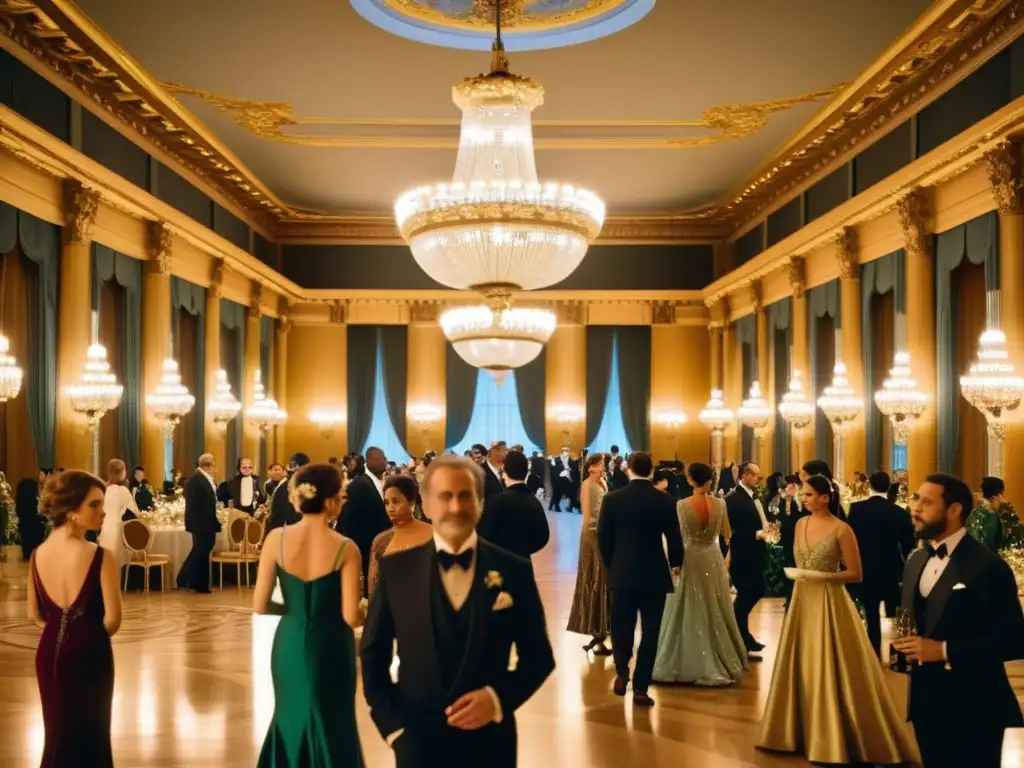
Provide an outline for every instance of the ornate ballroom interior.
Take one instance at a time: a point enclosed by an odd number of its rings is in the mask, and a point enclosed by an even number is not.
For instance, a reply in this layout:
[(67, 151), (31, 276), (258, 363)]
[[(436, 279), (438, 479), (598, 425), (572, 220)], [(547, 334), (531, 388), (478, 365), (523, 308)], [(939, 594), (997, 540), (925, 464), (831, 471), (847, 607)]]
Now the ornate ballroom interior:
[[(1010, 501), (1024, 496), (1024, 418), (1019, 411), (1024, 363), (1024, 4), (1015, 0), (887, 0), (700, 3), (684, 0), (504, 0), (502, 52), (493, 53), (495, 0), (149, 0), (0, 0), (0, 467), (11, 486), (47, 467), (99, 469), (116, 456), (158, 482), (209, 450), (226, 480), (241, 457), (253, 457), (258, 473), (300, 451), (319, 462), (381, 444), (395, 462), (501, 438), (550, 456), (563, 450), (649, 450), (657, 460), (723, 464), (756, 458), (765, 477), (822, 457), (845, 483), (857, 472), (906, 470), (911, 490), (936, 469), (958, 474), (976, 490), (983, 475), (1002, 476)], [(125, 628), (115, 640), (114, 752), (125, 765), (251, 766), (272, 709), (267, 657), (274, 624), (250, 613), (251, 592), (231, 584), (207, 600), (135, 589), (125, 596)], [(553, 513), (551, 543), (534, 562), (560, 667), (520, 716), (521, 765), (575, 767), (627, 765), (782, 766), (804, 761), (755, 753), (753, 745), (771, 671), (771, 651), (737, 691), (669, 689), (652, 713), (631, 713), (606, 695), (614, 669), (581, 655), (576, 638), (563, 631), (575, 574), (579, 518)], [(37, 631), (24, 618), (24, 570), (5, 562), (0, 594), (0, 762), (12, 768), (38, 764), (42, 735), (32, 663)], [(495, 130), (472, 112), (489, 72), (499, 72), (516, 109), (502, 162), (476, 162)], [(358, 697), (368, 765), (391, 765)], [(767, 600), (754, 615), (765, 637), (779, 634), (782, 600)], [(1007, 736), (1003, 765), (1024, 765), (1024, 739)]]

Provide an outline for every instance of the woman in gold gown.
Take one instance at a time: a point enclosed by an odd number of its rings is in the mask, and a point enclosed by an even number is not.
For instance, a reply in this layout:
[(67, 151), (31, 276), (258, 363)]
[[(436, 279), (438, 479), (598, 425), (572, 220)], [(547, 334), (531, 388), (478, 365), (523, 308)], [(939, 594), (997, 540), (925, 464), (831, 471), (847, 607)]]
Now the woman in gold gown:
[(797, 568), (785, 570), (796, 583), (784, 625), (763, 720), (759, 747), (767, 750), (800, 753), (813, 763), (841, 764), (920, 765), (921, 760), (915, 741), (886, 689), (883, 673), (856, 608), (844, 585), (861, 581), (861, 563), (856, 539), (850, 527), (835, 516), (839, 496), (828, 479), (818, 474), (805, 480), (802, 500), (812, 514), (797, 523), (794, 551)]

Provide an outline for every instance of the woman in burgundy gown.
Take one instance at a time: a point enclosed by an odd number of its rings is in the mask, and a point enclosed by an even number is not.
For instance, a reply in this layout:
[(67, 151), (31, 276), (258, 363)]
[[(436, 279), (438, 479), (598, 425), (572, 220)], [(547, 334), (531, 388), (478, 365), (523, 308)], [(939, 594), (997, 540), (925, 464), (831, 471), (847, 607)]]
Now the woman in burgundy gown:
[(121, 610), (117, 563), (112, 553), (85, 540), (85, 532), (101, 530), (104, 514), (104, 483), (84, 471), (70, 470), (50, 477), (40, 496), (40, 512), (52, 522), (55, 530), (32, 555), (28, 605), (29, 617), (43, 630), (36, 656), (36, 673), (41, 697), (45, 734), (42, 768), (61, 768), (72, 765), (105, 768), (113, 765), (110, 736), (114, 667), (110, 638), (120, 626)]

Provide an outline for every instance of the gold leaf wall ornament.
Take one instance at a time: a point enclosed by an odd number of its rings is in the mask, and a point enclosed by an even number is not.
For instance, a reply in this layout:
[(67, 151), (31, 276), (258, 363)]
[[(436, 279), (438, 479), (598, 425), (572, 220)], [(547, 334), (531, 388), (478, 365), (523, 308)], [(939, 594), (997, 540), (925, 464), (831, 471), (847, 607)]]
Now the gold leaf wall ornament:
[(763, 307), (762, 302), (761, 284), (759, 280), (753, 280), (748, 285), (749, 296), (754, 314), (761, 311)]
[(171, 275), (173, 239), (171, 231), (163, 221), (149, 221), (147, 227), (148, 235), (147, 250), (149, 258), (149, 268), (155, 274), (166, 276)]
[(673, 301), (656, 301), (652, 303), (652, 324), (659, 325), (674, 325), (676, 321), (676, 315), (677, 303)]
[(63, 214), (64, 218), (63, 239), (65, 244), (87, 244), (91, 242), (93, 225), (99, 208), (100, 196), (97, 190), (86, 187), (79, 180), (70, 178), (64, 180), (62, 191), (63, 199)]
[(439, 302), (426, 300), (415, 300), (410, 303), (410, 320), (414, 323), (436, 323), (440, 313), (440, 306)]
[(329, 318), (331, 323), (344, 324), (347, 322), (347, 315), (348, 305), (346, 301), (340, 300), (335, 300), (330, 305), (330, 313)]
[(915, 188), (899, 199), (896, 204), (896, 209), (904, 237), (905, 249), (912, 253), (930, 253), (930, 238), (927, 229), (929, 214), (927, 203), (922, 190)]
[(555, 306), (555, 310), (559, 325), (586, 325), (586, 306), (584, 302), (580, 301), (558, 301)]
[(249, 316), (252, 320), (261, 318), (263, 314), (262, 307), (262, 300), (264, 291), (264, 287), (261, 283), (253, 282), (252, 289), (251, 300), (249, 310)]
[(849, 227), (842, 227), (834, 237), (834, 243), (836, 250), (836, 258), (838, 263), (840, 280), (858, 279), (859, 275), (859, 263), (856, 236), (854, 230)]
[(223, 259), (218, 258), (213, 260), (210, 288), (209, 289), (214, 297), (222, 297), (224, 279), (226, 272), (226, 266)]
[(804, 264), (804, 258), (797, 256), (791, 256), (788, 262), (788, 273), (792, 294), (794, 298), (800, 298), (804, 296), (806, 288)]
[[(188, 96), (200, 99), (258, 137), (284, 144), (321, 147), (421, 149), (457, 149), (459, 140), (459, 120), (365, 120), (342, 118), (297, 116), (288, 102), (239, 99), (171, 82), (163, 83), (165, 90), (177, 96)], [(689, 149), (711, 146), (752, 136), (767, 126), (771, 115), (803, 104), (830, 99), (847, 85), (843, 83), (793, 97), (761, 102), (715, 106), (704, 110), (700, 120), (682, 121), (534, 121), (535, 149)], [(335, 126), (346, 131), (345, 135), (329, 135), (283, 130), (303, 126)], [(713, 133), (701, 136), (678, 136), (679, 129), (702, 129)], [(450, 136), (428, 135), (439, 128), (450, 128)], [(664, 129), (666, 136), (650, 136), (651, 129)], [(642, 135), (630, 134), (630, 129), (643, 129)]]
[(984, 155), (985, 168), (1000, 212), (1004, 214), (1024, 214), (1024, 183), (1021, 172), (1020, 146), (1010, 141), (1003, 141)]

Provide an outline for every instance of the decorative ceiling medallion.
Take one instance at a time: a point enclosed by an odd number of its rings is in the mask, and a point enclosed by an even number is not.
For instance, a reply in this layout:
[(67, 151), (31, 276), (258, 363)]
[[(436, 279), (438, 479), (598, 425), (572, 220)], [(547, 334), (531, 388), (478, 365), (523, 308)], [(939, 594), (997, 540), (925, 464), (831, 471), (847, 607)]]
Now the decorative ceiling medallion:
[[(507, 51), (536, 50), (563, 47), (590, 41), (616, 33), (639, 21), (654, 7), (656, 0), (505, 0), (502, 4), (502, 29)], [(437, 46), (472, 50), (489, 50), (494, 29), (496, 0), (351, 0), (352, 7), (368, 21), (398, 36)]]

